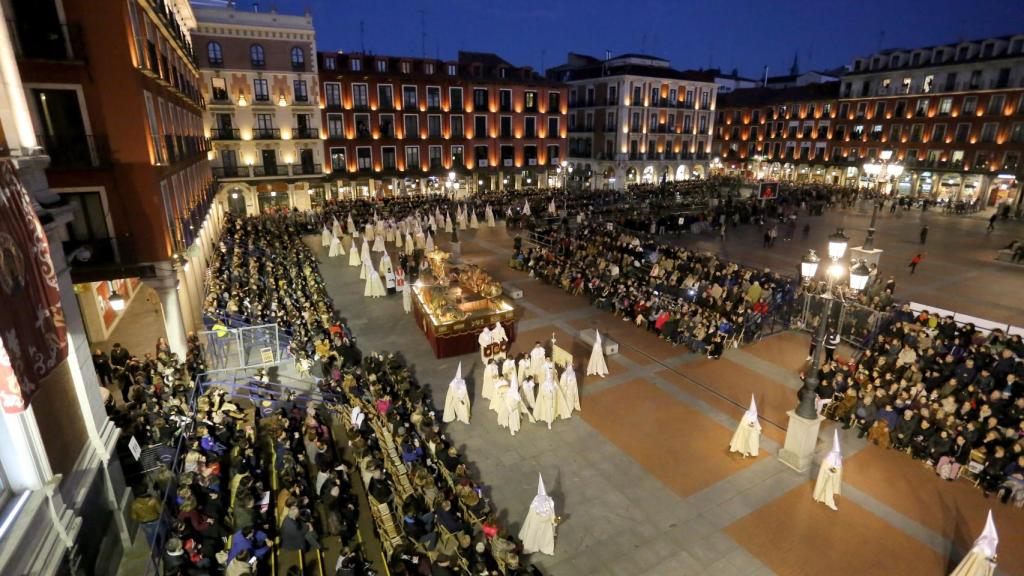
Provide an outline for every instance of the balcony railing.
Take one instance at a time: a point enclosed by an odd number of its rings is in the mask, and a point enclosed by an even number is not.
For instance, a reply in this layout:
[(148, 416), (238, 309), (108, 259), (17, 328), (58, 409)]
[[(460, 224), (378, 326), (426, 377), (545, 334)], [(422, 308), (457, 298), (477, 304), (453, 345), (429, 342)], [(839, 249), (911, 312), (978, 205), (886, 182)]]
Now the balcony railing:
[(240, 133), (239, 129), (229, 128), (213, 128), (211, 131), (211, 140), (240, 140)]
[(253, 177), (282, 176), (287, 175), (287, 168), (279, 165), (260, 165), (251, 167)]
[(49, 168), (55, 170), (71, 170), (97, 168), (109, 164), (109, 153), (105, 141), (93, 135), (73, 134), (39, 134), (37, 138), (38, 143), (44, 148), (51, 161)]
[(248, 177), (248, 169), (244, 167), (233, 166), (212, 167), (212, 173), (214, 177), (219, 179), (226, 178), (239, 178)]
[(76, 24), (61, 24), (56, 22), (49, 24), (21, 21), (14, 19), (8, 19), (7, 24), (11, 34), (16, 58), (26, 59), (62, 61), (85, 61), (85, 46), (83, 41), (81, 28)]
[(110, 237), (93, 238), (81, 240), (69, 240), (62, 242), (65, 254), (70, 254), (82, 248), (87, 248), (90, 254), (87, 261), (76, 260), (73, 267), (73, 276), (75, 271), (85, 268), (132, 264), (138, 263), (138, 259), (135, 252), (135, 244), (130, 234), (120, 238)]
[(253, 131), (253, 139), (263, 140), (280, 139), (280, 129), (276, 128), (255, 128)]
[(322, 164), (296, 164), (291, 166), (292, 171), (292, 175), (298, 176), (300, 175), (313, 176), (322, 174)]
[(320, 139), (320, 134), (319, 130), (313, 128), (307, 127), (299, 127), (294, 129), (292, 137), (295, 139)]

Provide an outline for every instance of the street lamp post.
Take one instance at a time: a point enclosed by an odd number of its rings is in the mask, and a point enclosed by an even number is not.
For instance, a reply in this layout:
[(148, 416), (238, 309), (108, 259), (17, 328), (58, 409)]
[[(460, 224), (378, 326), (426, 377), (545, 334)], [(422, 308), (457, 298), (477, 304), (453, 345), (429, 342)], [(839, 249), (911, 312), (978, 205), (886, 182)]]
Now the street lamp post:
[(883, 150), (879, 156), (879, 162), (873, 161), (866, 162), (863, 166), (865, 173), (874, 178), (876, 183), (876, 197), (873, 201), (873, 206), (871, 219), (862, 249), (867, 250), (873, 249), (873, 245), (877, 213), (883, 184), (888, 183), (890, 178), (896, 179), (903, 173), (903, 166), (890, 160), (893, 154), (892, 150)]
[[(817, 412), (816, 401), (816, 392), (819, 384), (818, 373), (821, 363), (821, 355), (828, 332), (828, 327), (832, 314), (833, 305), (837, 300), (842, 307), (843, 301), (841, 291), (835, 290), (835, 284), (847, 271), (841, 260), (846, 251), (848, 239), (841, 229), (829, 237), (828, 252), (830, 264), (826, 271), (827, 289), (824, 295), (825, 307), (812, 341), (815, 345), (810, 364), (805, 374), (803, 386), (798, 393), (799, 403), (795, 410), (789, 412), (790, 418), (784, 447), (778, 455), (782, 462), (800, 472), (808, 468), (812, 459), (822, 418)], [(860, 260), (849, 267), (849, 287), (855, 291), (862, 290), (866, 285), (870, 271), (864, 261)], [(812, 249), (801, 261), (801, 276), (805, 282), (810, 283), (817, 273), (820, 260)]]

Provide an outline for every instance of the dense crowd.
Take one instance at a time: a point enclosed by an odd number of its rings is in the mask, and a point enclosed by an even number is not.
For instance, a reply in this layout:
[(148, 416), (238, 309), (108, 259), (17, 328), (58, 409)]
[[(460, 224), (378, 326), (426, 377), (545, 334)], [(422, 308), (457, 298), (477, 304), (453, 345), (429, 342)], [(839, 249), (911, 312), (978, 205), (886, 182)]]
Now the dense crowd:
[(878, 445), (903, 451), (933, 467), (937, 474), (948, 481), (968, 473), (987, 495), (996, 492), (1002, 501), (1024, 507), (1024, 362), (1024, 343), (1019, 335), (1009, 336), (1000, 331), (987, 333), (970, 324), (960, 326), (951, 319), (924, 312), (917, 314), (904, 307), (894, 313), (892, 319), (872, 345), (848, 366), (829, 361), (819, 370), (819, 395), (826, 415), (853, 427)]
[(728, 343), (754, 339), (778, 311), (791, 303), (795, 294), (790, 281), (768, 270), (745, 269), (709, 254), (701, 254), (633, 234), (602, 222), (571, 229), (553, 226), (540, 236), (543, 242), (515, 254), (511, 265), (573, 294), (586, 294), (597, 308), (610, 311), (639, 327), (652, 331), (674, 344), (683, 344), (696, 351), (705, 351), (709, 357), (720, 357)]

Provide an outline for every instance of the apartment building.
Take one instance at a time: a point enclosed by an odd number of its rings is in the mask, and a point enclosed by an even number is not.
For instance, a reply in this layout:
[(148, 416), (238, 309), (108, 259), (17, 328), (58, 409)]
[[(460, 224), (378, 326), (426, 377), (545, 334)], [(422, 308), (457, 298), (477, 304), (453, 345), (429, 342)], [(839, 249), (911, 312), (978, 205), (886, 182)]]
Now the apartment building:
[(323, 146), (330, 168), (328, 179), (333, 192), (347, 196), (437, 193), (462, 194), (480, 190), (559, 185), (561, 164), (565, 159), (567, 92), (564, 85), (548, 80), (527, 67), (516, 67), (494, 54), (459, 51), (457, 61), (354, 53), (323, 53), (319, 54), (324, 123), (327, 139)]
[(570, 178), (576, 185), (591, 188), (618, 188), (635, 183), (654, 183), (706, 176), (710, 166), (715, 104), (718, 88), (715, 82), (716, 73), (675, 70), (666, 59), (640, 54), (627, 54), (603, 60), (571, 52), (566, 63), (548, 70), (548, 78), (569, 84), (569, 113), (568, 117)]
[(275, 11), (239, 10), (231, 3), (224, 7), (194, 7), (198, 27), (192, 34), (202, 76), (202, 89), (207, 105), (203, 124), (212, 144), (212, 171), (218, 182), (218, 192), (225, 200), (231, 211), (238, 214), (253, 214), (268, 210), (286, 208), (305, 209), (324, 200), (324, 167), (314, 25), (311, 15), (284, 15)]

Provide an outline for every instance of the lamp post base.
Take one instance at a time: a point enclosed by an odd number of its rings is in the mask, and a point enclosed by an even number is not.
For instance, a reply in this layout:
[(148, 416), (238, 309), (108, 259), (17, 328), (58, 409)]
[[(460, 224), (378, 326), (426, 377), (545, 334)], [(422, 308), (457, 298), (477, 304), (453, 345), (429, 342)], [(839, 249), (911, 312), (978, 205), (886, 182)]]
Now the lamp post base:
[(793, 410), (787, 412), (789, 420), (784, 446), (779, 452), (778, 457), (781, 462), (798, 472), (802, 473), (808, 470), (812, 461), (816, 446), (821, 423), (824, 419), (821, 415), (813, 419), (807, 419), (800, 416)]
[(877, 266), (883, 251), (882, 249), (876, 249), (863, 246), (853, 247), (849, 249), (850, 257), (850, 261), (853, 262), (856, 260), (864, 260), (867, 265), (875, 264)]

